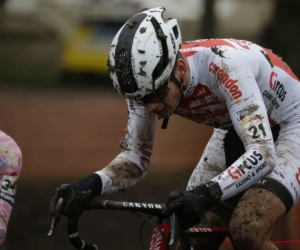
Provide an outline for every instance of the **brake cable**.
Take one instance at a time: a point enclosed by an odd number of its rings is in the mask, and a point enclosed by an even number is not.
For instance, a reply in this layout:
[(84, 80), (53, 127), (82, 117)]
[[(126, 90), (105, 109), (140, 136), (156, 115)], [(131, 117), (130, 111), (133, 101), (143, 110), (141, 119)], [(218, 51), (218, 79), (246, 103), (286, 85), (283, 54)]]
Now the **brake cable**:
[(167, 250), (169, 250), (168, 240), (160, 227), (157, 226), (154, 222), (149, 219), (154, 216), (151, 216), (153, 215), (146, 217), (148, 216), (143, 215), (136, 212), (131, 212), (138, 217), (143, 219), (143, 221), (140, 228), (139, 233), (140, 242), (143, 249), (143, 250), (147, 250), (146, 249), (142, 241), (142, 230), (147, 221), (148, 222), (155, 228), (156, 228), (161, 235), (165, 242), (166, 242)]

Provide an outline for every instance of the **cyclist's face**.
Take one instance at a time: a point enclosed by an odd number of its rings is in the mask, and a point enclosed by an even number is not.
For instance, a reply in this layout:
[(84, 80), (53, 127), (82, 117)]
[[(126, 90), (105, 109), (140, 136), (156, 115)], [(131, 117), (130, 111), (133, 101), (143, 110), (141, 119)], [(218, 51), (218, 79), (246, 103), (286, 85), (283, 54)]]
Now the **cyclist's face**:
[(179, 104), (181, 98), (181, 94), (180, 90), (176, 84), (172, 81), (168, 81), (167, 83), (158, 90), (156, 94), (150, 95), (147, 96), (143, 98), (143, 101), (148, 112), (153, 112), (160, 118), (166, 118), (172, 115)]
[[(175, 111), (179, 104), (181, 100), (181, 91), (176, 83), (170, 80), (169, 80), (158, 90), (157, 90), (155, 94), (146, 96), (142, 99), (148, 112), (152, 112), (156, 113), (159, 118), (166, 118), (172, 115)], [(177, 66), (175, 72), (175, 76), (179, 81), (179, 79), (183, 80), (187, 88), (190, 81), (190, 71), (188, 63), (185, 59), (181, 58), (177, 60)]]

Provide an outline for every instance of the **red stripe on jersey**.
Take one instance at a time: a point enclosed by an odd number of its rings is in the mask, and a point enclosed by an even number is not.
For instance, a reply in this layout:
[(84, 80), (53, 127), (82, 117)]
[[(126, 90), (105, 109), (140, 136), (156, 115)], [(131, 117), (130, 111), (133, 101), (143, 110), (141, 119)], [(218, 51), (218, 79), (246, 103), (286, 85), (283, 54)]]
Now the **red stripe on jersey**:
[(208, 47), (206, 48), (217, 46), (229, 46), (234, 48), (234, 46), (230, 43), (225, 40), (221, 39), (212, 39), (210, 40), (196, 40), (191, 42), (185, 43), (182, 44), (181, 49), (184, 49), (196, 47)]
[(270, 50), (262, 47), (262, 48), (266, 53), (269, 57), (271, 62), (273, 65), (278, 67), (285, 71), (286, 73), (296, 80), (299, 80), (296, 75), (292, 72), (291, 68), (278, 56), (276, 55)]
[(188, 57), (196, 53), (198, 51), (192, 51), (194, 50), (188, 51), (182, 51), (182, 50), (195, 48), (196, 47), (204, 47), (208, 48), (216, 46), (229, 46), (235, 48), (232, 44), (224, 40), (220, 39), (212, 39), (210, 40), (197, 40), (186, 43), (183, 43), (181, 46), (181, 53), (186, 57)]
[(198, 52), (196, 51), (181, 51), (182, 55), (186, 58), (195, 54), (196, 53)]

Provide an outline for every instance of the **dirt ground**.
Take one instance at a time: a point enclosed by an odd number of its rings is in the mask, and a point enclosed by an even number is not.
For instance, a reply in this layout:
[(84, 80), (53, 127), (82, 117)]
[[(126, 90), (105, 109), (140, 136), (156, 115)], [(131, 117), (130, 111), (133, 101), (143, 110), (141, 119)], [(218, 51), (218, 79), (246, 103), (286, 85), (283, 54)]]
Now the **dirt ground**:
[[(50, 182), (20, 182), (18, 188), (17, 199), (10, 223), (9, 228), (8, 238), (10, 250), (17, 250), (21, 249), (30, 250), (35, 250), (39, 249), (48, 250), (71, 250), (73, 249), (69, 243), (66, 232), (66, 221), (63, 217), (52, 238), (46, 236), (50, 226), (51, 218), (48, 214), (48, 201), (55, 187), (63, 182), (58, 180)], [(100, 249), (120, 249), (141, 250), (142, 248), (139, 242), (139, 230), (142, 220), (129, 212), (111, 211), (91, 211), (85, 213), (82, 217), (80, 225), (80, 231), (83, 238), (98, 245)], [(184, 189), (189, 176), (189, 172), (182, 172), (167, 177), (166, 175), (151, 174), (147, 177), (138, 185), (128, 189), (123, 193), (119, 193), (105, 196), (106, 199), (110, 199), (134, 201), (164, 202), (169, 192), (174, 189)], [(288, 237), (283, 234), (287, 232), (284, 227), (283, 220), (276, 227), (274, 231), (273, 238), (280, 239)], [(143, 241), (147, 247), (149, 243), (152, 227), (150, 224), (146, 224), (143, 234)], [(297, 249), (294, 243), (293, 248), (287, 244), (280, 245), (280, 250), (292, 250)], [(227, 250), (231, 249), (231, 245), (226, 241), (220, 250)]]

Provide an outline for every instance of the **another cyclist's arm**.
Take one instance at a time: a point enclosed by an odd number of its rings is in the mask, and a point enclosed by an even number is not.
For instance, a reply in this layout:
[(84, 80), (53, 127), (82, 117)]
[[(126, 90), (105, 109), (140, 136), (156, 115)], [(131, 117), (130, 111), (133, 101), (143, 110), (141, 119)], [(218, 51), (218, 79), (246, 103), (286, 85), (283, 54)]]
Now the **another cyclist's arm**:
[(111, 163), (100, 171), (96, 172), (100, 177), (102, 181), (102, 189), (101, 194), (115, 192), (136, 184), (142, 178), (147, 174), (149, 167), (152, 150), (155, 124), (155, 119), (154, 114), (149, 114), (142, 103), (132, 100), (127, 100), (128, 111), (129, 117), (126, 132), (125, 140), (120, 143), (122, 150)]
[(15, 198), (17, 187), (17, 182), (19, 178), (21, 172), (22, 166), (22, 153), (19, 147), (14, 140), (5, 134), (1, 130), (0, 135), (1, 146), (0, 144), (1, 151), (0, 156), (2, 163), (1, 167), (2, 171), (0, 177), (0, 231), (0, 246), (2, 246), (6, 237), (9, 221), (13, 207), (15, 202)]
[[(216, 65), (220, 65), (221, 69), (228, 75), (222, 79), (217, 82), (219, 90), (227, 104), (234, 127), (245, 147), (246, 152), (225, 171), (218, 176), (211, 180), (218, 183), (223, 193), (221, 199), (223, 200), (231, 197), (250, 187), (267, 174), (275, 167), (275, 149), (267, 112), (258, 86), (254, 76), (246, 59), (238, 55), (238, 52), (231, 48), (231, 52), (217, 59)], [(216, 74), (214, 77), (217, 78)]]

